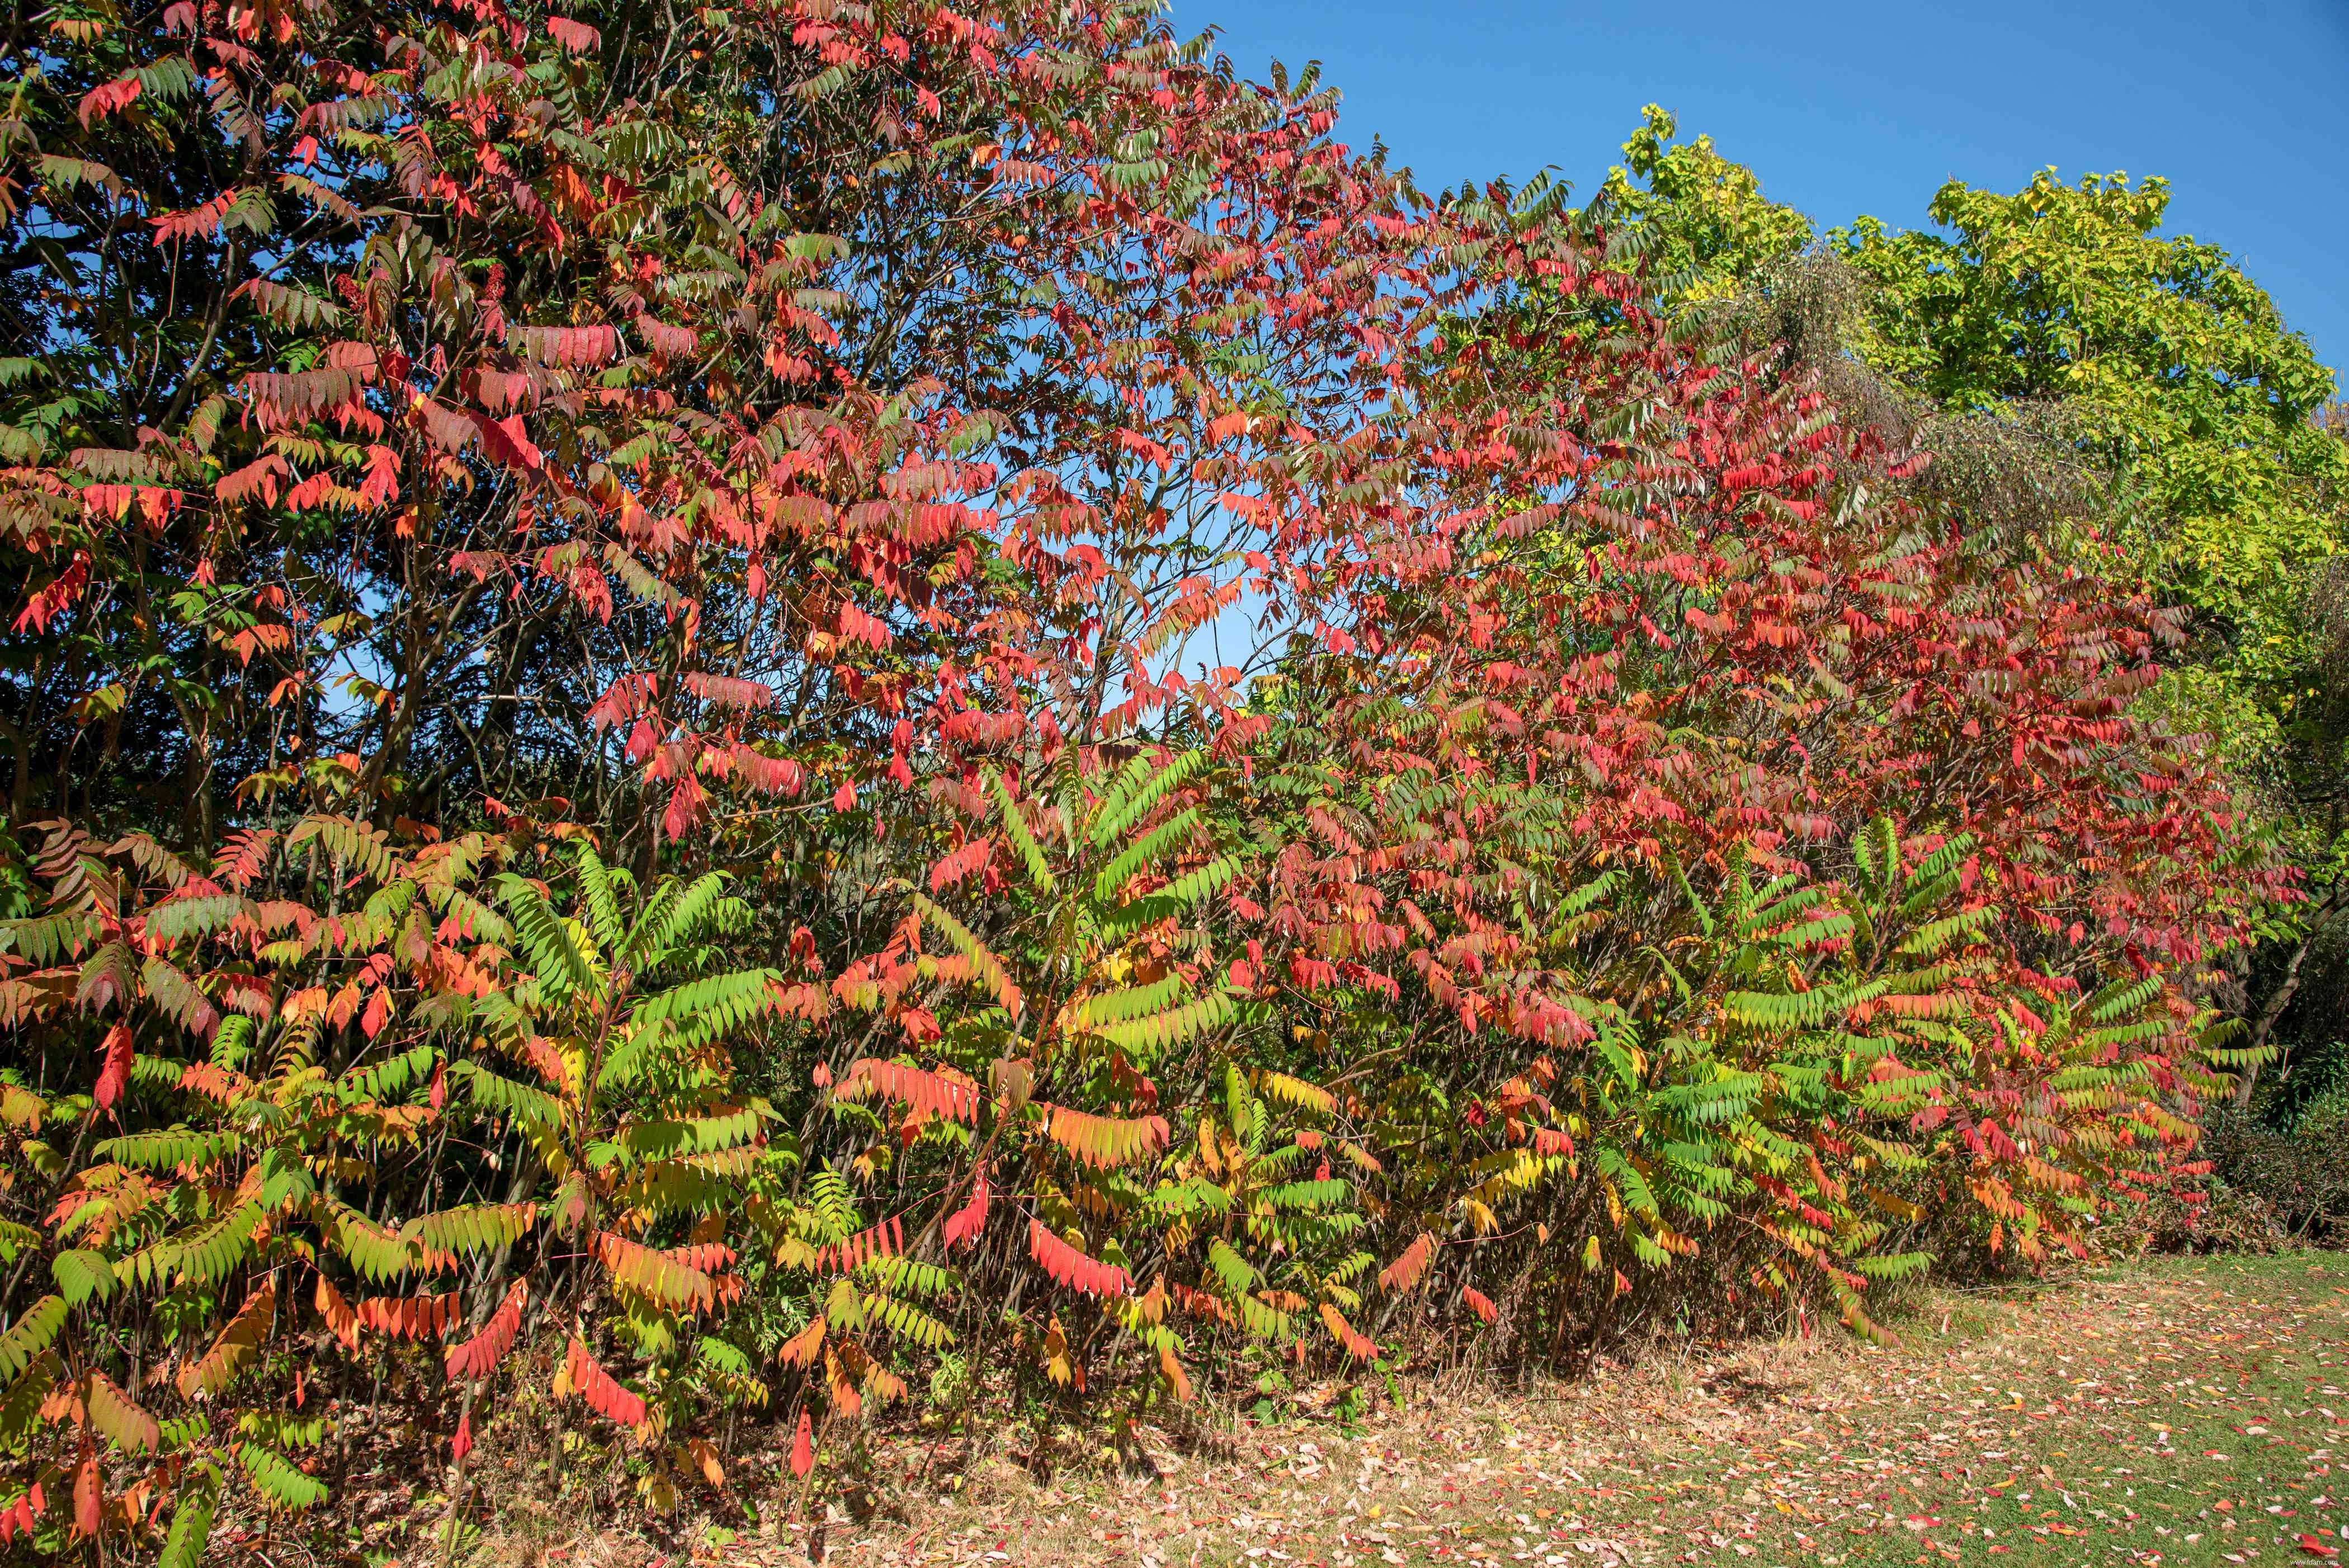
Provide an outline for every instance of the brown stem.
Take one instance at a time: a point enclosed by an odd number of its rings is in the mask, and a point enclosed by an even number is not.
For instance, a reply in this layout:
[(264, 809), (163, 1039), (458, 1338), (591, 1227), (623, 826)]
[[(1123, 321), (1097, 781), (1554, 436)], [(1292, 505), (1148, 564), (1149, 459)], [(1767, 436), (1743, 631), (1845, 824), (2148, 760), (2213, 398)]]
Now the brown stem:
[[(440, 1568), (453, 1568), (461, 1510), (469, 1491), (471, 1476), (465, 1460), (468, 1456), (460, 1456), (455, 1462), (458, 1473), (443, 1519)], [(468, 1379), (460, 1407), (460, 1431), (467, 1430), (471, 1412), (474, 1405), (478, 1379)]]
[(226, 249), (221, 284), (215, 294), (202, 342), (189, 360), (181, 382), (156, 428), (168, 431), (186, 410), (218, 338), (227, 313), (230, 297), (236, 286), (236, 273), (241, 263), (241, 241), (233, 237)]

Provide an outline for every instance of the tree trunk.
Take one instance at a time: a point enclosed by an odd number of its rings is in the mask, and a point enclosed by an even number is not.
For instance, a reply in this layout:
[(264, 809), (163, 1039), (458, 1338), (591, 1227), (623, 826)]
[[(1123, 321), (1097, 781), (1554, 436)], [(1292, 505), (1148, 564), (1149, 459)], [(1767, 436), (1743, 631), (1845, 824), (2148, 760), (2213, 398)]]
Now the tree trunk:
[[(2273, 1027), (2294, 996), (2302, 977), (2302, 968), (2310, 950), (2349, 889), (2349, 880), (2336, 885), (2313, 914), (2285, 970), (2284, 977), (2263, 1008), (2253, 1027), (2248, 1048), (2256, 1051), (2264, 1046)], [(2233, 1098), (2234, 1108), (2240, 1111), (2249, 1107), (2260, 1071), (2256, 1059), (2245, 1068)]]

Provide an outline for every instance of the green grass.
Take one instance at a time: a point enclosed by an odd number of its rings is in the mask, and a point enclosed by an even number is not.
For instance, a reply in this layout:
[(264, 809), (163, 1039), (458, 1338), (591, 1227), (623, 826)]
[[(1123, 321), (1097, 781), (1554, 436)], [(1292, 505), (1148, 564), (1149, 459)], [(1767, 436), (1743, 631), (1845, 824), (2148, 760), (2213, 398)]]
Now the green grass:
[[(2078, 1338), (2046, 1330), (2016, 1336), (2013, 1386), (2028, 1409), (2073, 1395), (2060, 1415), (2009, 1425), (2013, 1446), (1995, 1462), (1982, 1452), (1960, 1480), (1923, 1489), (1924, 1513), (1942, 1522), (1919, 1533), (1925, 1542), (2024, 1563), (2327, 1562), (2299, 1539), (2340, 1550), (2349, 1517), (2334, 1449), (2349, 1419), (2344, 1308), (2349, 1302), (2349, 1259), (2287, 1257), (2168, 1260), (2133, 1267), (2090, 1287), (2120, 1311), (2084, 1315)], [(1851, 1563), (1914, 1562), (1920, 1553), (1879, 1534)], [(2075, 1381), (2084, 1376), (2110, 1389), (2109, 1403), (2080, 1403)], [(1982, 1470), (2005, 1468), (2013, 1480), (1983, 1482)]]
[(2036, 1293), (1974, 1297), (1939, 1294), (1904, 1326), (1900, 1348), (1866, 1355), (1816, 1388), (1769, 1395), (1788, 1415), (1749, 1424), (1733, 1443), (1651, 1443), (1609, 1476), (1588, 1472), (1548, 1508), (1500, 1513), (1402, 1553), (1407, 1561), (1485, 1561), (1812, 1563), (1854, 1568), (1958, 1562), (2023, 1565), (2280, 1563), (2337, 1561), (2300, 1543), (2349, 1551), (2349, 1479), (2335, 1453), (2349, 1433), (2349, 1257), (2299, 1253), (2273, 1258), (2151, 1259)]

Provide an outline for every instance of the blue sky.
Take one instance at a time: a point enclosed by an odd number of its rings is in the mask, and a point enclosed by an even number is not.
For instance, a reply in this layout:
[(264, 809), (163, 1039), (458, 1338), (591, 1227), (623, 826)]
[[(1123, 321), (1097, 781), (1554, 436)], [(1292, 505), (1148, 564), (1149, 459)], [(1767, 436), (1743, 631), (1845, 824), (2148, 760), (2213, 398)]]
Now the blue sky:
[(1945, 179), (2011, 191), (2038, 169), (2168, 176), (2174, 189), (2168, 230), (2226, 246), (2335, 369), (2349, 364), (2349, 0), (1175, 0), (1172, 22), (1185, 36), (1213, 24), (1242, 74), (1261, 79), (1276, 57), (1295, 70), (1314, 58), (1345, 95), (1339, 134), (1359, 147), (1379, 136), (1427, 188), (1554, 166), (1587, 198), (1650, 101), (1674, 110), (1684, 135), (1709, 131), (1725, 154), (1754, 167), (1768, 194), (1831, 226), (1863, 211), (1911, 227)]

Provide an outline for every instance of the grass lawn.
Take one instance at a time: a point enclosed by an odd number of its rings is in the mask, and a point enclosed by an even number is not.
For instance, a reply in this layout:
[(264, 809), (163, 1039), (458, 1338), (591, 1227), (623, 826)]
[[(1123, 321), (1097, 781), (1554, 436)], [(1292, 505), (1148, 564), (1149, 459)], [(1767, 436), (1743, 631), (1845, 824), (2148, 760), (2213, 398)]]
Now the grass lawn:
[[(2150, 1259), (2035, 1293), (1979, 1296), (1938, 1293), (1904, 1326), (1902, 1346), (1663, 1369), (1662, 1383), (1690, 1401), (1647, 1431), (1581, 1435), (1602, 1451), (1568, 1474), (1514, 1456), (1573, 1439), (1575, 1392), (1564, 1389), (1560, 1409), (1501, 1422), (1495, 1464), (1470, 1467), (1486, 1506), (1380, 1511), (1390, 1523), (1328, 1554), (1327, 1561), (1734, 1562), (1877, 1565), (1970, 1562), (2023, 1564), (2325, 1563), (2349, 1545), (2349, 1477), (2335, 1459), (2349, 1417), (2349, 1257), (2301, 1254), (2276, 1258)], [(1708, 1433), (1713, 1407), (1725, 1403), (1744, 1418)]]
[(1836, 1420), (1828, 1447), (1814, 1454), (1790, 1435), (1775, 1453), (1706, 1451), (1716, 1474), (1755, 1480), (1776, 1515), (1750, 1542), (1758, 1558), (1868, 1564), (2000, 1559), (2019, 1564), (2324, 1563), (2347, 1545), (2349, 1479), (2334, 1458), (2349, 1418), (2349, 1258), (2303, 1257), (2153, 1260), (2106, 1274), (2017, 1312), (2006, 1306), (1951, 1307), (1949, 1350), (1918, 1335), (1913, 1356)]

